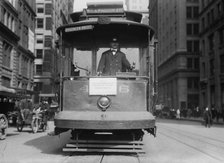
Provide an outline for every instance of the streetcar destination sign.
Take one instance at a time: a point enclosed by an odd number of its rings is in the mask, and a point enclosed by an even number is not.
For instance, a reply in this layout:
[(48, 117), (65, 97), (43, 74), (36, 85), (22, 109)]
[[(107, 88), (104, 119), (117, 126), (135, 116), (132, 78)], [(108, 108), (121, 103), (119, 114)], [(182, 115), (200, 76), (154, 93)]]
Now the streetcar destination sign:
[(91, 30), (95, 27), (92, 25), (85, 25), (87, 26), (82, 26), (67, 28), (66, 27), (65, 32), (70, 32), (79, 31), (90, 30)]

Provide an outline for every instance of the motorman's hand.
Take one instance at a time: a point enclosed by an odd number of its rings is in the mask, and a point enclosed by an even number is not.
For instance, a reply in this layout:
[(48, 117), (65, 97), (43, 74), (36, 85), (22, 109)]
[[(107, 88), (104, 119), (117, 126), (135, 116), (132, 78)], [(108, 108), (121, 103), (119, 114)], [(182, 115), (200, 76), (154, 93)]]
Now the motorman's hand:
[(101, 76), (102, 74), (102, 72), (97, 72), (97, 76)]

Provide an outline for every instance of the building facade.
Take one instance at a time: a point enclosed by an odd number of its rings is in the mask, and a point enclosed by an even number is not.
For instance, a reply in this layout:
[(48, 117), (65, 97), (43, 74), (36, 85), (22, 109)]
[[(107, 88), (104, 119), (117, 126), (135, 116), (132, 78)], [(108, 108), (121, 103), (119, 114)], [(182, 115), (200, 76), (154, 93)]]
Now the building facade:
[(125, 0), (125, 4), (127, 8), (128, 11), (132, 11), (140, 13), (142, 13), (143, 16), (142, 21), (143, 23), (148, 24), (148, 17), (149, 11), (148, 13), (149, 0)]
[[(0, 89), (1, 103), (3, 98), (6, 101), (13, 97), (16, 98), (32, 98), (33, 92), (34, 82), (33, 77), (34, 57), (34, 41), (35, 19), (35, 1), (29, 0), (1, 0), (0, 3)], [(29, 97), (26, 96), (29, 95)]]
[[(61, 57), (57, 50), (55, 42), (59, 39), (56, 33), (56, 30), (60, 25), (65, 24), (70, 21), (69, 14), (73, 12), (73, 4), (74, 0), (36, 0), (36, 11), (37, 16), (36, 21), (36, 28), (35, 33), (36, 37), (35, 56), (36, 54), (35, 65), (35, 74), (34, 79), (36, 87), (35, 88), (36, 91), (39, 91), (39, 95), (47, 98), (54, 97), (57, 89), (56, 90), (55, 80), (59, 75), (60, 65), (61, 67), (60, 61)], [(36, 96), (35, 102), (38, 102), (40, 96)]]
[(149, 25), (153, 28), (155, 32), (154, 37), (154, 43), (153, 47), (154, 47), (153, 57), (153, 61), (152, 65), (153, 69), (153, 89), (154, 105), (158, 104), (158, 71), (157, 67), (158, 63), (157, 59), (158, 43), (158, 30), (157, 32), (158, 26), (158, 15), (157, 17), (158, 11), (158, 1), (156, 0), (150, 0), (149, 3), (149, 8), (148, 6), (149, 14)]
[(222, 0), (208, 1), (210, 0), (200, 0), (200, 41), (201, 48), (200, 73), (200, 106), (205, 107), (207, 106), (211, 108), (213, 107), (219, 111), (219, 112), (223, 111), (224, 107), (224, 20), (224, 1)]
[[(176, 109), (179, 108), (184, 111), (188, 109), (192, 110), (199, 105), (199, 58), (200, 54), (199, 49), (199, 0), (180, 0), (182, 1), (170, 0), (171, 1), (158, 0), (157, 5), (158, 27), (157, 25), (158, 43), (158, 52), (157, 56), (158, 70), (158, 94), (159, 102), (165, 106)], [(154, 15), (149, 15), (152, 17)]]

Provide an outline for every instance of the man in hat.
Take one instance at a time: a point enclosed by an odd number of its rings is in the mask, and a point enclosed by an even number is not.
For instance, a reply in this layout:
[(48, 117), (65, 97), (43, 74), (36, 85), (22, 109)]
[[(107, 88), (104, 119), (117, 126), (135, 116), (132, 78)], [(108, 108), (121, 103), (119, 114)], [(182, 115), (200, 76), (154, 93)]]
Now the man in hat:
[(97, 72), (98, 72), (98, 75), (116, 75), (116, 72), (124, 72), (132, 69), (130, 64), (128, 60), (127, 59), (125, 54), (119, 50), (119, 44), (117, 40), (117, 38), (113, 38), (110, 44), (110, 49), (104, 52), (103, 53), (100, 60)]

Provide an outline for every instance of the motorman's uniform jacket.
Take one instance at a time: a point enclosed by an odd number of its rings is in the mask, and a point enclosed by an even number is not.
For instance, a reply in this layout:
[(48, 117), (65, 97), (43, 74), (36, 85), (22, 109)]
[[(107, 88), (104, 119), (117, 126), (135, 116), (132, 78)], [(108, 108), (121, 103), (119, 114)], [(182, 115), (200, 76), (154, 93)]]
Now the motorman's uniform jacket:
[(121, 72), (125, 71), (131, 67), (129, 62), (126, 58), (125, 54), (122, 52), (118, 50), (114, 56), (111, 50), (108, 50), (103, 53), (100, 60), (98, 68), (98, 72), (100, 72), (104, 75), (116, 75), (116, 72)]

